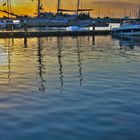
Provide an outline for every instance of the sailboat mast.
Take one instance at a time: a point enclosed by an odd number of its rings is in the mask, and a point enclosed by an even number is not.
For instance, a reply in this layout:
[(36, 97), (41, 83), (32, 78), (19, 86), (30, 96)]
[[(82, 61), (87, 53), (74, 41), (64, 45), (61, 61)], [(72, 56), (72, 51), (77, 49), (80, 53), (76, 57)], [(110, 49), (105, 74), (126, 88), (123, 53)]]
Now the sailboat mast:
[(38, 17), (40, 17), (40, 12), (41, 14), (40, 10), (41, 4), (41, 0), (38, 0), (37, 13)]
[(11, 2), (10, 0), (7, 0), (7, 10), (8, 18), (10, 18), (10, 14), (8, 13), (12, 13)]
[(61, 0), (58, 0), (57, 10), (57, 14), (60, 10), (60, 6)]
[(140, 6), (139, 4), (138, 14), (138, 18), (140, 18)]
[(77, 3), (77, 7), (76, 14), (78, 14), (80, 5), (80, 0), (78, 0)]

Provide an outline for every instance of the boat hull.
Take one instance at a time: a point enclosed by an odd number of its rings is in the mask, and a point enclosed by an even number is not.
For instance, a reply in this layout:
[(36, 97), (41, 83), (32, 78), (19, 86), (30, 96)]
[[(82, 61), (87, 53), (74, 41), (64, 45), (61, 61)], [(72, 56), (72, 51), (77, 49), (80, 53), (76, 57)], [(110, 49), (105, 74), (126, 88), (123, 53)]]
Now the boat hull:
[(136, 36), (140, 36), (140, 25), (133, 25), (131, 26), (126, 26), (125, 28), (125, 26), (118, 28), (114, 28), (112, 31), (113, 34), (121, 35), (125, 35)]
[(136, 36), (140, 36), (140, 31), (138, 32), (125, 32), (117, 33), (113, 32), (113, 34), (125, 36), (125, 35)]
[(81, 26), (88, 27), (93, 25), (95, 23), (91, 20), (76, 20), (72, 21), (64, 20), (52, 20), (38, 19), (30, 19), (32, 20), (27, 20), (27, 26), (30, 27), (62, 27), (77, 26)]

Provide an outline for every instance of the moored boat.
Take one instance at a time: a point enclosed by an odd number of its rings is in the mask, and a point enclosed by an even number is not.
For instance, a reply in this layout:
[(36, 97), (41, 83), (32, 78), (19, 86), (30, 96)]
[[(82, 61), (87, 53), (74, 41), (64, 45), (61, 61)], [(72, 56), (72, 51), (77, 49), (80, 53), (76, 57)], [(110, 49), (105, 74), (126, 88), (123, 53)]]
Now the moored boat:
[(112, 31), (113, 34), (122, 35), (127, 35), (140, 36), (140, 23), (138, 21), (126, 20), (128, 21), (124, 21), (121, 23), (119, 28), (113, 28)]
[[(92, 11), (92, 9), (81, 9), (80, 6), (80, 0), (76, 0), (77, 2), (77, 4), (76, 9), (63, 9), (61, 6), (61, 0), (57, 0), (57, 13), (47, 12), (41, 11), (43, 10), (42, 6), (43, 6), (42, 0), (38, 0), (38, 8), (37, 10), (38, 16), (34, 18), (28, 19), (27, 17), (27, 26), (30, 27), (61, 27), (78, 26), (82, 26), (87, 27), (92, 26), (94, 22), (90, 15), (90, 11)], [(74, 14), (70, 14), (71, 11)]]
[(6, 29), (10, 30), (15, 29), (20, 29), (21, 27), (21, 22), (18, 20), (8, 19), (6, 20), (1, 20), (0, 23), (0, 29)]
[(6, 26), (5, 25), (4, 21), (0, 21), (0, 29), (5, 29)]
[(9, 30), (14, 29), (20, 29), (21, 27), (21, 22), (18, 20), (9, 20), (9, 19), (5, 21), (5, 29), (11, 29)]

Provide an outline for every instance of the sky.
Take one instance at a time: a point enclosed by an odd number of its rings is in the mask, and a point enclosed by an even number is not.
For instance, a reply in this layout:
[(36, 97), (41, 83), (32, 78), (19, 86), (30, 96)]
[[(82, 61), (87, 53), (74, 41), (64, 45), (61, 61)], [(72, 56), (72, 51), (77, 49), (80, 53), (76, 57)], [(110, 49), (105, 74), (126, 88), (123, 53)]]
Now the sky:
[[(81, 0), (81, 8), (92, 8), (94, 9), (91, 14), (94, 16), (123, 16), (125, 15), (136, 16), (140, 4), (140, 0)], [(22, 15), (32, 15), (32, 16), (36, 14), (37, 0), (11, 0), (13, 12)], [(49, 11), (56, 12), (57, 2), (57, 0), (42, 0), (44, 11), (51, 12)], [(78, 0), (61, 0), (61, 8), (74, 9), (76, 8), (76, 1)], [(0, 0), (0, 8), (2, 9), (6, 9), (6, 6), (2, 6), (5, 0)], [(1, 16), (3, 14), (1, 13), (0, 13)]]

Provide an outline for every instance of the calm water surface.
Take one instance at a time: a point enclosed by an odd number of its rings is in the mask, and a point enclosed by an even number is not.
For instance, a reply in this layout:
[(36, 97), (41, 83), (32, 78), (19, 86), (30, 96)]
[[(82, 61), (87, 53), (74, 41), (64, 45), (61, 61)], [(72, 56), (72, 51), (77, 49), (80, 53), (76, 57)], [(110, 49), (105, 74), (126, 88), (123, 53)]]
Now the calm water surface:
[(139, 38), (120, 38), (113, 38), (110, 36), (101, 36), (87, 37), (59, 37), (37, 38), (13, 39), (0, 39), (0, 140), (94, 140), (139, 140), (140, 136), (140, 43)]

